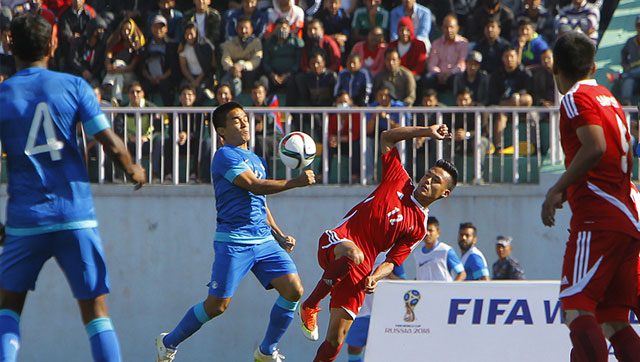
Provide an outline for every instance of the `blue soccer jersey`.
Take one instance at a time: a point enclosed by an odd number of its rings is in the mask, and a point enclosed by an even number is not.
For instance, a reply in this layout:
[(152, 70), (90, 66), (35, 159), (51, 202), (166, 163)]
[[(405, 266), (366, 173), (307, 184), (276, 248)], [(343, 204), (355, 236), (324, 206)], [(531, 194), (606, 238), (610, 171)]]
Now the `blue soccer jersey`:
[(0, 85), (0, 138), (8, 159), (8, 171), (9, 175), (6, 232), (11, 235), (33, 235), (55, 231), (97, 227), (97, 223), (86, 168), (76, 138), (76, 124), (81, 121), (87, 133), (93, 135), (109, 127), (109, 122), (101, 110), (94, 93), (87, 83), (81, 78), (40, 68), (28, 68), (20, 71)]
[(263, 160), (251, 151), (237, 147), (226, 145), (216, 152), (212, 162), (211, 171), (216, 200), (217, 220), (217, 227), (214, 241), (250, 244), (257, 244), (273, 239), (270, 226), (267, 224), (266, 199), (265, 195), (256, 195), (233, 184), (233, 180), (243, 172), (250, 171), (259, 179), (266, 179), (266, 169)]
[(462, 257), (461, 262), (463, 263), (465, 271), (467, 275), (465, 280), (479, 280), (483, 277), (489, 277), (489, 273), (487, 263), (485, 258), (481, 251), (477, 247), (473, 246)]

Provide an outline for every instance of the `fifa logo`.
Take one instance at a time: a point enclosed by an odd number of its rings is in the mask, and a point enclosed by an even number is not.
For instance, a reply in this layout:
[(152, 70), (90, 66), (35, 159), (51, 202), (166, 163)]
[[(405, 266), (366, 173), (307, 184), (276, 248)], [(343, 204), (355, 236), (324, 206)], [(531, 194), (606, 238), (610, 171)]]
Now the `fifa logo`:
[(404, 321), (407, 322), (414, 322), (416, 319), (414, 311), (415, 306), (417, 305), (421, 297), (420, 292), (414, 289), (407, 291), (404, 295), (404, 299), (406, 311), (405, 310)]

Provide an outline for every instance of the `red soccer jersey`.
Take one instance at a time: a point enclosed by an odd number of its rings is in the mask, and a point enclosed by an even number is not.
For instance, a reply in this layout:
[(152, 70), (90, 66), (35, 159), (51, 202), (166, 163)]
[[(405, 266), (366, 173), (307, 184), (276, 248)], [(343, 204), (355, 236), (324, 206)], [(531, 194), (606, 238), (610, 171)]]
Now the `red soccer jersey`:
[(369, 271), (378, 254), (389, 249), (386, 260), (397, 265), (402, 264), (414, 246), (422, 240), (426, 234), (426, 224), (428, 216), (428, 209), (421, 206), (413, 196), (414, 186), (408, 174), (401, 164), (398, 150), (394, 148), (382, 156), (383, 176), (382, 182), (367, 198), (358, 204), (349, 211), (340, 225), (334, 230), (338, 237), (351, 240), (363, 251)]
[(583, 177), (570, 186), (567, 191), (567, 198), (572, 211), (571, 228), (578, 230), (616, 230), (640, 239), (640, 226), (636, 202), (638, 193), (631, 183), (632, 159), (631, 140), (625, 117), (619, 103), (605, 87), (599, 85), (593, 80), (584, 80), (576, 84), (563, 98), (561, 104), (560, 130), (562, 147), (566, 157), (564, 166), (569, 167), (581, 145), (576, 132), (578, 128), (587, 125), (602, 126), (606, 143), (606, 151), (598, 164)]

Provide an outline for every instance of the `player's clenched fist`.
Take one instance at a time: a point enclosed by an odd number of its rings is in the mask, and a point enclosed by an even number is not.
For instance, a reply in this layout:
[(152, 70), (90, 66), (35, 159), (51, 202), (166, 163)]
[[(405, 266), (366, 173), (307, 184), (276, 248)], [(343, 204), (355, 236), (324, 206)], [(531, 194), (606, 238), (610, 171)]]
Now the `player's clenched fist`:
[(297, 188), (298, 187), (302, 187), (314, 184), (316, 183), (315, 173), (311, 170), (305, 170), (295, 179)]
[(447, 125), (443, 124), (439, 125), (434, 125), (427, 127), (431, 130), (429, 137), (436, 140), (443, 140), (443, 139), (451, 137)]
[(136, 183), (136, 189), (140, 187), (146, 183), (146, 170), (141, 166), (137, 164), (132, 164), (129, 173), (129, 175), (132, 180), (135, 185)]
[(378, 281), (376, 277), (371, 276), (367, 276), (364, 281), (365, 282), (364, 289), (365, 293), (369, 293), (369, 294), (374, 292), (377, 286)]

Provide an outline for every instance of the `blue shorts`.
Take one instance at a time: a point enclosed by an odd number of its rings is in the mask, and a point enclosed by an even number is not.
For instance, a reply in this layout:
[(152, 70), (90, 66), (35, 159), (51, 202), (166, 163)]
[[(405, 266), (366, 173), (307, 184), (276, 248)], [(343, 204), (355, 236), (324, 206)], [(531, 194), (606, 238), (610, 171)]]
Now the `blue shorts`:
[(369, 326), (370, 322), (370, 316), (366, 316), (364, 317), (357, 317), (354, 321), (348, 333), (345, 342), (350, 346), (358, 347), (362, 347), (366, 346), (367, 342)]
[(214, 241), (214, 259), (211, 280), (209, 284), (209, 294), (219, 298), (228, 298), (232, 297), (240, 282), (250, 269), (262, 285), (267, 289), (272, 289), (271, 280), (284, 275), (298, 273), (295, 264), (289, 255), (274, 239), (260, 244), (245, 244)]
[(96, 228), (67, 230), (28, 236), (21, 236), (7, 235), (3, 251), (0, 255), (0, 288), (18, 293), (34, 290), (38, 275), (42, 267), (47, 260), (54, 257), (64, 273), (71, 287), (74, 297), (81, 300), (91, 299), (109, 292), (107, 271), (100, 237)]

